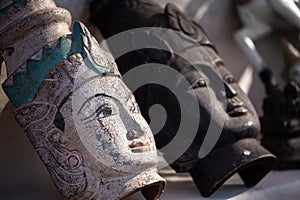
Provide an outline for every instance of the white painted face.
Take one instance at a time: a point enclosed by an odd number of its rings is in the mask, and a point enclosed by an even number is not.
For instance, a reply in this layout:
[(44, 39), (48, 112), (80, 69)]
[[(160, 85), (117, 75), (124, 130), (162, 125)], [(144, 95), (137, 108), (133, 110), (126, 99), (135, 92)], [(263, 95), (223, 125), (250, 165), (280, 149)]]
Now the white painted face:
[(144, 171), (152, 167), (156, 167), (157, 163), (157, 158), (156, 149), (152, 133), (147, 123), (141, 115), (139, 108), (131, 91), (127, 88), (119, 77), (110, 76), (100, 77), (92, 78), (74, 91), (72, 98), (74, 119), (76, 128), (80, 138), (85, 147), (91, 154), (95, 158), (103, 164), (118, 171), (134, 173)]

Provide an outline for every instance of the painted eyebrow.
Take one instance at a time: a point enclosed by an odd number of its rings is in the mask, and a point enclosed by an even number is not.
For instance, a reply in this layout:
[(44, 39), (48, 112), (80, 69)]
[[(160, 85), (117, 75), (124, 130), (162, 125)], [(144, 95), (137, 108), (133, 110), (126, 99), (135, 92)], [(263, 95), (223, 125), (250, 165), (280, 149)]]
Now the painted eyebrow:
[(78, 113), (80, 113), (87, 103), (93, 99), (97, 97), (106, 97), (111, 98), (120, 103), (121, 102), (117, 99), (116, 98), (104, 93), (99, 93), (95, 94), (95, 95), (88, 98), (83, 104), (79, 110)]

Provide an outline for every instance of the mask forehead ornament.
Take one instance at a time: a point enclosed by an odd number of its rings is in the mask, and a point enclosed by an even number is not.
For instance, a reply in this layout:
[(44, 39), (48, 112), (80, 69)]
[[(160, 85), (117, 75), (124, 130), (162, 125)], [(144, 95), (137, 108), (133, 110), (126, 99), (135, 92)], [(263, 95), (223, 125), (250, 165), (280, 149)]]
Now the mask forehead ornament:
[[(138, 107), (132, 94), (123, 83), (116, 66), (110, 54), (102, 50), (83, 24), (77, 21), (74, 25), (72, 35), (68, 30), (71, 19), (67, 11), (57, 8), (52, 1), (28, 1), (4, 1), (0, 3), (1, 39), (1, 50), (8, 69), (8, 78), (3, 85), (4, 90), (16, 108), (16, 118), (19, 124), (24, 128), (29, 139), (47, 168), (53, 181), (64, 199), (124, 199), (139, 191), (148, 199), (158, 199), (163, 190), (165, 182), (157, 173), (157, 163), (156, 150), (153, 137), (150, 129), (141, 115)], [(25, 39), (20, 38), (13, 27), (23, 23), (25, 28), (18, 31), (25, 35)], [(37, 26), (31, 27), (25, 19), (33, 20)], [(10, 41), (3, 40), (8, 34)], [(48, 24), (46, 19), (54, 19), (59, 21), (52, 20)], [(23, 46), (25, 50), (23, 56), (21, 54)], [(37, 44), (31, 47), (31, 42)], [(48, 13), (49, 9), (54, 11)]]

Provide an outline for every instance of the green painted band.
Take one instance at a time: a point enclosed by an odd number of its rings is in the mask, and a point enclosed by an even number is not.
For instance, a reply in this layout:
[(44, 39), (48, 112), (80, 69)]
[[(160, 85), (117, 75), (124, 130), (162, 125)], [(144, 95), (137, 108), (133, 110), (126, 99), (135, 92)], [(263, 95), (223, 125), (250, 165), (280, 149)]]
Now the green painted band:
[(86, 27), (79, 22), (75, 22), (72, 35), (72, 40), (69, 36), (62, 37), (58, 40), (57, 45), (54, 47), (47, 46), (43, 48), (42, 59), (38, 61), (34, 60), (28, 60), (26, 64), (26, 72), (18, 72), (13, 75), (13, 85), (9, 85), (6, 80), (3, 85), (3, 89), (13, 104), (18, 107), (27, 102), (31, 101), (36, 93), (40, 85), (47, 76), (55, 66), (61, 62), (62, 60), (66, 59), (71, 55), (78, 53), (80, 53), (82, 56), (86, 66), (99, 75), (114, 73), (114, 69), (113, 66), (103, 66), (99, 65), (93, 55), (93, 51), (97, 52), (97, 50), (90, 49), (91, 47), (91, 42), (96, 42), (90, 40), (95, 40), (88, 31)]
[(61, 60), (66, 59), (71, 46), (71, 40), (66, 38), (60, 38), (58, 44), (60, 48), (43, 48), (43, 55), (42, 60), (38, 61), (31, 60), (27, 61), (27, 72), (23, 73), (18, 73), (13, 76), (13, 86), (8, 85), (4, 81), (3, 89), (13, 104), (17, 107), (27, 102), (32, 100), (39, 86), (46, 77), (51, 71)]

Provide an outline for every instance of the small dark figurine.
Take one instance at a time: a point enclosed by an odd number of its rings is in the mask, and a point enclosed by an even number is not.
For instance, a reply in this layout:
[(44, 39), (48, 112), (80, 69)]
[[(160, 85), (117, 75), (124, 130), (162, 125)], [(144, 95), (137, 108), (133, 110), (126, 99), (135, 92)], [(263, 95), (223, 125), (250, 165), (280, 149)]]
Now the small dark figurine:
[(286, 30), (294, 27), (300, 30), (300, 11), (299, 6), (296, 1), (292, 0), (236, 0), (237, 4), (238, 13), (243, 24), (243, 27), (235, 33), (235, 38), (240, 47), (248, 57), (259, 73), (261, 79), (265, 86), (267, 96), (264, 100), (263, 105), (263, 110), (264, 114), (261, 120), (262, 132), (263, 136), (262, 141), (262, 145), (264, 146), (278, 157), (276, 168), (282, 169), (287, 168), (300, 168), (300, 156), (299, 158), (300, 143), (296, 141), (300, 134), (299, 101), (300, 67), (300, 59), (299, 52), (291, 44), (284, 40), (283, 45), (283, 51), (285, 59), (285, 64), (284, 73), (287, 84), (283, 90), (278, 85), (270, 69), (265, 61), (256, 49), (254, 42), (260, 38), (267, 35), (276, 30)]
[[(141, 49), (124, 55), (117, 59), (120, 72), (124, 74), (136, 66), (148, 63), (158, 63), (167, 65), (181, 73), (189, 83), (191, 87), (186, 89), (186, 93), (194, 93), (199, 106), (200, 113), (195, 111), (196, 109), (190, 106), (188, 102), (184, 102), (184, 107), (179, 109), (179, 103), (173, 93), (163, 87), (156, 84), (149, 84), (136, 91), (135, 95), (140, 106), (143, 116), (150, 122), (148, 111), (153, 104), (162, 104), (167, 112), (167, 119), (165, 125), (155, 136), (157, 147), (161, 148), (170, 143), (176, 135), (180, 122), (181, 112), (188, 111), (190, 117), (201, 115), (197, 133), (192, 143), (184, 154), (171, 163), (171, 167), (177, 172), (189, 172), (201, 194), (206, 197), (212, 195), (229, 177), (238, 172), (247, 187), (254, 186), (271, 170), (275, 161), (275, 156), (262, 147), (257, 140), (260, 129), (258, 117), (248, 97), (240, 88), (232, 75), (228, 70), (216, 51), (215, 47), (199, 25), (190, 20), (174, 5), (170, 3), (164, 9), (151, 0), (129, 0), (115, 1), (106, 2), (100, 1), (93, 1), (90, 6), (92, 15), (91, 19), (100, 29), (104, 37), (108, 38), (118, 33), (135, 28), (146, 27), (160, 27), (180, 32), (182, 37), (170, 38), (160, 42), (169, 47), (169, 51), (157, 49)], [(198, 156), (211, 123), (222, 130), (216, 144), (210, 152), (204, 157)], [(171, 49), (175, 49), (192, 59), (193, 63), (175, 54)], [(212, 86), (219, 79), (224, 87), (223, 90), (215, 90)], [(149, 42), (162, 39), (154, 33), (151, 37), (143, 42)], [(215, 112), (220, 117), (224, 117), (224, 124), (220, 123), (217, 118), (212, 117)], [(107, 43), (113, 53), (121, 47)], [(139, 39), (133, 36), (126, 40), (134, 43)], [(171, 156), (172, 152), (163, 152), (165, 157)], [(215, 96), (218, 100), (213, 102), (210, 95)], [(187, 138), (190, 130), (185, 128)], [(223, 96), (225, 102), (221, 101)], [(196, 43), (190, 42), (193, 39)]]
[(264, 115), (261, 119), (262, 133), (263, 134), (262, 145), (268, 149), (278, 157), (278, 160), (275, 167), (278, 169), (291, 168), (300, 168), (300, 159), (299, 155), (300, 151), (300, 145), (299, 140), (297, 143), (297, 139), (300, 135), (300, 90), (299, 85), (292, 81), (285, 86), (283, 93), (280, 89), (274, 90), (268, 94), (268, 96), (264, 99), (263, 106)]
[(262, 145), (264, 146), (277, 156), (278, 158), (275, 168), (279, 169), (294, 168), (299, 169), (300, 167), (300, 115), (300, 88), (299, 84), (300, 76), (298, 72), (300, 68), (300, 54), (291, 44), (284, 40), (283, 43), (283, 48), (285, 57), (286, 71), (286, 76), (287, 84), (282, 91), (279, 86), (267, 87), (267, 96), (264, 100), (263, 105), (263, 110), (264, 114), (261, 120), (262, 132), (263, 136), (262, 141)]

